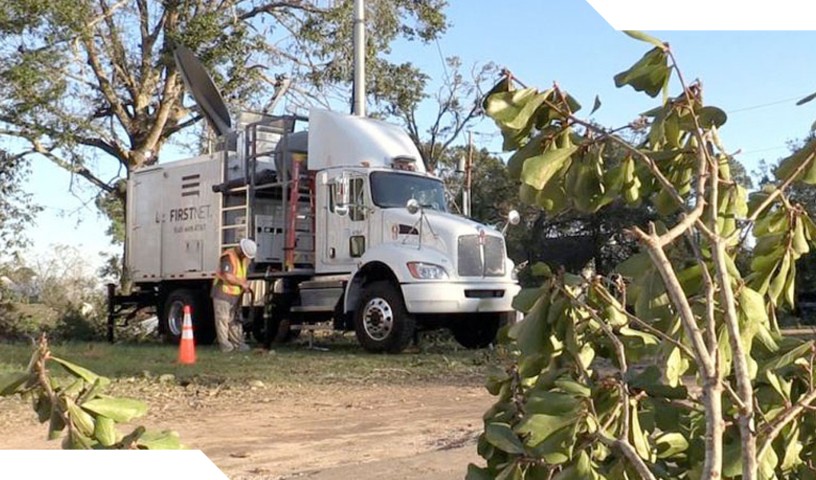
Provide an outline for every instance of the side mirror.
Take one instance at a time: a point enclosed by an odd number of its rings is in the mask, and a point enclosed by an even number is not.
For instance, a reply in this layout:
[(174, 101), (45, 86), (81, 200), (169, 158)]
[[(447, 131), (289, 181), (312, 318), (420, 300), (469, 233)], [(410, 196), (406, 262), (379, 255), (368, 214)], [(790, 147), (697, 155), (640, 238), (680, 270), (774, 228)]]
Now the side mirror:
[(509, 212), (508, 211), (507, 222), (502, 230), (502, 234), (504, 235), (510, 225), (514, 225), (514, 226), (519, 224), (521, 219), (520, 215), (518, 211), (514, 209)]
[(416, 214), (420, 209), (420, 205), (419, 203), (416, 199), (412, 198), (407, 201), (406, 206), (407, 211), (411, 214)]
[(518, 211), (514, 209), (515, 210), (511, 210), (508, 214), (508, 220), (509, 224), (514, 225), (514, 226), (519, 224), (521, 220), (521, 217)]

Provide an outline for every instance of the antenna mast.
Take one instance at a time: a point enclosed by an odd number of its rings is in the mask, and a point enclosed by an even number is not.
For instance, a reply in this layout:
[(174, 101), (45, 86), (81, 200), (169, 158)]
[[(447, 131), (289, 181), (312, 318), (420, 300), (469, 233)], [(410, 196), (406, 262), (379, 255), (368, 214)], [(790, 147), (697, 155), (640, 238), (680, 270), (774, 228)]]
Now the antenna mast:
[(364, 0), (355, 0), (354, 5), (354, 34), (353, 38), (354, 46), (353, 66), (354, 70), (353, 89), (353, 99), (352, 113), (357, 116), (366, 117), (365, 86), (365, 11)]

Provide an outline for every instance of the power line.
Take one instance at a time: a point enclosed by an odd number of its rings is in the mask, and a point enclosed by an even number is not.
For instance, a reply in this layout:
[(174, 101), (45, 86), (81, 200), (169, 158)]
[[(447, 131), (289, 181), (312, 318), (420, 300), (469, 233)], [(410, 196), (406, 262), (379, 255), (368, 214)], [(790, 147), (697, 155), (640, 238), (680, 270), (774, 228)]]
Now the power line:
[(809, 94), (803, 94), (783, 99), (766, 103), (749, 106), (730, 110), (726, 112), (730, 114), (753, 110), (781, 104), (789, 102), (794, 100), (798, 100), (803, 98)]

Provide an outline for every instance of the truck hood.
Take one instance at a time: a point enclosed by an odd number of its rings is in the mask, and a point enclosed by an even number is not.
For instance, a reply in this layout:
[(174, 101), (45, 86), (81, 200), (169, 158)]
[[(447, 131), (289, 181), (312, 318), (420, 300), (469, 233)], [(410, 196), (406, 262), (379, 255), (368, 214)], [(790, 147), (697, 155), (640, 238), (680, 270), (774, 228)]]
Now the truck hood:
[(466, 218), (448, 213), (431, 210), (425, 210), (423, 216), (419, 213), (413, 214), (402, 208), (383, 209), (383, 239), (387, 242), (398, 242), (408, 245), (420, 246), (419, 238), (420, 230), (422, 234), (421, 248), (432, 248), (455, 257), (457, 241), (461, 235), (479, 235), (482, 230), (485, 235), (502, 238), (501, 233), (495, 229)]

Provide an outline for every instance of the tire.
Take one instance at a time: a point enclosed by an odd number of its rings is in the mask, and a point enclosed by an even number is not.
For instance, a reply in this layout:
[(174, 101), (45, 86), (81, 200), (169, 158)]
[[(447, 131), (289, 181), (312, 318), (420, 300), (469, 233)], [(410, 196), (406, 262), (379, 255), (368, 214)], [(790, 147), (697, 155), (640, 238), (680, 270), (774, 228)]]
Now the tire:
[(194, 336), (197, 344), (211, 344), (215, 337), (212, 308), (206, 295), (192, 290), (181, 289), (172, 291), (167, 297), (164, 303), (160, 319), (160, 326), (166, 340), (170, 343), (176, 343), (180, 341), (183, 322), (183, 307), (187, 305), (191, 306)]
[(400, 353), (409, 345), (413, 337), (416, 327), (415, 319), (407, 312), (400, 291), (389, 281), (378, 281), (365, 286), (358, 306), (354, 313), (355, 332), (358, 340), (365, 350), (372, 352)]
[(452, 333), (457, 342), (462, 346), (468, 349), (479, 349), (484, 348), (495, 342), (498, 331), (501, 326), (506, 323), (510, 315), (503, 313), (492, 313), (490, 314), (475, 314), (467, 319), (459, 321), (451, 326)]
[[(292, 329), (288, 320), (273, 317), (268, 320), (272, 333), (269, 339), (270, 344), (281, 344), (286, 343), (297, 338), (300, 333), (300, 329)], [(252, 327), (252, 333), (255, 341), (269, 347), (266, 336), (267, 320), (263, 318), (263, 314), (255, 317)]]

